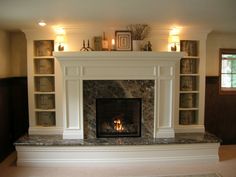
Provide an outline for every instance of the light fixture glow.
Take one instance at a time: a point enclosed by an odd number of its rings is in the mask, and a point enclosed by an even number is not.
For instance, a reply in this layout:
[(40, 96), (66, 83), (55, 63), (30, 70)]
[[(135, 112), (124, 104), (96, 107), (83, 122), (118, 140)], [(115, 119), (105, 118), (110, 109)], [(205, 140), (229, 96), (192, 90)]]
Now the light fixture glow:
[(64, 51), (66, 46), (66, 33), (64, 28), (62, 27), (56, 26), (58, 27), (54, 27), (54, 30), (56, 34), (56, 40), (55, 38), (56, 45), (58, 49), (58, 51)]
[(54, 28), (56, 34), (59, 35), (65, 35), (65, 29), (62, 27), (58, 27), (58, 26)]
[(171, 51), (180, 51), (180, 37), (179, 39), (180, 28), (175, 27), (173, 28), (169, 31), (168, 44), (168, 50)]
[(38, 21), (38, 25), (42, 27), (46, 26), (47, 25), (42, 19), (39, 23)]

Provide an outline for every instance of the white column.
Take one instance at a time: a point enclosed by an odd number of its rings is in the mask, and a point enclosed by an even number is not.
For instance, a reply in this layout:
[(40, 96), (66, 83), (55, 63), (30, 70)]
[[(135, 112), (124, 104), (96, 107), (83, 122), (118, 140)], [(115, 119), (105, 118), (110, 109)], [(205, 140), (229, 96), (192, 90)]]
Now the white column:
[(157, 70), (157, 79), (155, 83), (155, 113), (154, 121), (155, 125), (154, 126), (154, 137), (157, 138), (165, 138), (174, 137), (175, 135), (173, 124), (174, 116), (174, 96), (175, 92), (174, 73), (174, 66), (159, 66)]

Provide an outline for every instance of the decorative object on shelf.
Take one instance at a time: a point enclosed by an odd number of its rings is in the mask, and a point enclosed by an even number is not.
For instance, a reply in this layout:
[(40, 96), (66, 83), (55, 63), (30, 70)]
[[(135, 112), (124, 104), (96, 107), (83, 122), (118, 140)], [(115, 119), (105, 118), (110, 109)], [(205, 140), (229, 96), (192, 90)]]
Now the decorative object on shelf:
[(133, 51), (142, 51), (143, 45), (143, 40), (132, 40)]
[(104, 51), (108, 51), (108, 41), (105, 35), (105, 32), (103, 32), (102, 46), (102, 50)]
[(181, 76), (180, 85), (180, 90), (183, 91), (193, 91), (197, 88), (194, 87), (196, 87), (195, 82), (196, 84), (196, 78), (191, 76)]
[(54, 67), (53, 60), (51, 59), (41, 59), (39, 60), (35, 60), (35, 68), (36, 74), (53, 74), (54, 72)]
[(179, 120), (179, 124), (184, 125), (190, 125), (195, 123), (195, 111), (191, 110), (187, 110), (183, 111), (180, 111), (180, 115), (178, 116), (180, 116)]
[(100, 36), (96, 36), (93, 38), (94, 46), (94, 50), (97, 51), (102, 51), (102, 37)]
[(191, 108), (195, 106), (194, 101), (195, 99), (194, 94), (190, 93), (184, 93), (186, 94), (181, 94), (180, 97), (180, 107), (183, 108)]
[(54, 78), (52, 77), (37, 77), (36, 79), (37, 85), (36, 83), (37, 87), (37, 91), (42, 92), (50, 92), (54, 91)]
[(131, 31), (115, 31), (116, 43), (116, 50), (119, 51), (132, 51), (132, 35)]
[(147, 36), (149, 34), (150, 28), (147, 24), (131, 24), (127, 26), (127, 28), (130, 32), (131, 30), (132, 35), (133, 51), (138, 51), (142, 50), (143, 46), (143, 41)]
[(195, 40), (181, 40), (180, 42), (180, 46), (181, 46), (180, 50), (187, 53), (188, 56), (198, 56), (198, 42)]
[(115, 41), (115, 39), (112, 39), (111, 42), (111, 50), (114, 51), (116, 50)]
[(149, 40), (144, 46), (143, 50), (146, 51), (152, 51), (152, 45)]
[(93, 51), (93, 50), (90, 46), (90, 41), (88, 39), (87, 47), (88, 51)]
[(169, 51), (180, 51), (180, 41), (179, 34), (180, 30), (178, 28), (174, 28), (170, 30), (168, 40)]
[(54, 41), (52, 40), (36, 40), (38, 41), (34, 41), (35, 51), (35, 56), (52, 56), (52, 52), (54, 51)]
[(196, 61), (195, 59), (191, 59), (183, 58), (182, 60), (181, 58), (180, 65), (180, 73), (183, 74), (195, 74), (197, 70), (196, 65)]
[(89, 51), (85, 46), (85, 40), (83, 40), (83, 47), (79, 50), (82, 51)]
[(64, 28), (62, 27), (56, 27), (55, 30), (56, 36), (55, 43), (58, 51), (64, 51), (66, 43), (66, 33)]
[(65, 38), (64, 34), (59, 34), (56, 36), (56, 40), (55, 41), (58, 46), (58, 51), (64, 51), (65, 39)]
[(35, 96), (37, 96), (37, 108), (40, 109), (54, 109), (55, 107), (54, 99), (54, 95), (50, 94), (40, 94)]
[(92, 51), (94, 50), (90, 47), (90, 43), (88, 39), (87, 46), (86, 48), (85, 45), (85, 40), (83, 40), (83, 47), (79, 50), (82, 51)]
[(55, 126), (56, 124), (55, 117), (55, 113), (53, 112), (39, 112), (35, 113), (37, 114), (37, 120), (36, 118), (37, 124), (37, 125), (42, 126)]

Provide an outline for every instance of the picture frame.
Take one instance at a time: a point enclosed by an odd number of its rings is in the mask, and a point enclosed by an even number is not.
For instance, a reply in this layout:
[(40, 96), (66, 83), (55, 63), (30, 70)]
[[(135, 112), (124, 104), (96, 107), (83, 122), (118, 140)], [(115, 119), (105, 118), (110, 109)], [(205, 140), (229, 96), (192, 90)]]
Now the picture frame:
[(130, 31), (115, 31), (116, 46), (116, 50), (119, 51), (132, 51), (132, 32)]

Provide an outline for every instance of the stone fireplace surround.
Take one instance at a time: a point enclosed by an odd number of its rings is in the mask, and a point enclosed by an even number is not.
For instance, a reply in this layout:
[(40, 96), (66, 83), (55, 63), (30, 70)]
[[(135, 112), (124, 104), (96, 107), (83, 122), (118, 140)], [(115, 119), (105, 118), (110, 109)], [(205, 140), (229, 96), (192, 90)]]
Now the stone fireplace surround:
[(83, 97), (84, 113), (83, 111), (84, 119), (84, 139), (92, 139), (96, 138), (96, 134), (97, 134), (96, 130), (97, 124), (96, 126), (96, 99), (99, 98), (140, 98), (142, 103), (141, 114), (141, 137), (145, 137), (148, 138), (153, 137), (153, 120), (154, 114), (153, 116), (154, 110), (154, 80), (94, 80), (87, 80), (83, 82)]
[[(116, 164), (139, 163), (166, 163), (184, 161), (194, 162), (198, 161), (205, 162), (216, 162), (218, 159), (219, 140), (213, 136), (204, 133), (186, 134), (175, 134), (174, 130), (175, 106), (176, 89), (178, 85), (178, 74), (179, 60), (184, 54), (176, 52), (91, 52), (55, 52), (54, 54), (61, 66), (61, 75), (58, 73), (56, 81), (57, 85), (57, 109), (59, 109), (57, 117), (63, 119), (63, 135), (31, 135), (23, 137), (15, 143), (17, 154), (17, 165), (22, 166), (60, 166), (83, 165), (95, 165), (104, 164), (109, 165)], [(126, 80), (150, 80), (154, 81), (153, 110), (152, 120), (153, 130), (150, 137), (132, 138), (120, 138), (100, 139), (98, 138), (84, 139), (84, 116), (83, 81), (88, 81), (93, 80), (97, 81), (102, 80), (113, 80), (117, 81)]]

